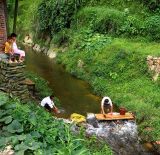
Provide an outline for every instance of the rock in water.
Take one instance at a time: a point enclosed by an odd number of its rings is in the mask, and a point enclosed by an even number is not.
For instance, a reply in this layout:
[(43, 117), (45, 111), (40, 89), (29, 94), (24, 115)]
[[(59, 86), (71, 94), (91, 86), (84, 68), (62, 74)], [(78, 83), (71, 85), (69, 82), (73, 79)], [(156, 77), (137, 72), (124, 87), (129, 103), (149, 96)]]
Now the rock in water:
[(98, 122), (94, 114), (92, 113), (88, 113), (87, 116), (87, 120), (86, 118), (87, 123), (92, 125), (93, 127), (98, 128)]

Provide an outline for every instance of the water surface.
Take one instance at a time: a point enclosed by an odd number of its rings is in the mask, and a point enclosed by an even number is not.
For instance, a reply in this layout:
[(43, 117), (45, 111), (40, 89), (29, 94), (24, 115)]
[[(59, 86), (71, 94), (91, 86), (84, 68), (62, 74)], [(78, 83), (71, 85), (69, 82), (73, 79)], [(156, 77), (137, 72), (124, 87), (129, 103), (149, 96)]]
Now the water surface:
[(59, 116), (65, 117), (65, 118), (70, 116), (70, 114), (75, 113), (77, 113), (85, 115), (88, 113), (99, 113), (100, 111), (100, 98), (96, 96), (91, 93), (91, 89), (87, 83), (70, 75), (70, 74), (66, 72), (62, 66), (63, 65), (56, 64), (54, 60), (49, 58), (43, 54), (41, 53), (37, 53), (31, 50), (27, 49), (26, 48), (27, 53), (26, 54), (26, 69), (35, 73), (42, 77), (49, 82), (49, 86), (53, 91), (55, 96), (58, 97), (61, 103), (61, 107), (65, 112)]

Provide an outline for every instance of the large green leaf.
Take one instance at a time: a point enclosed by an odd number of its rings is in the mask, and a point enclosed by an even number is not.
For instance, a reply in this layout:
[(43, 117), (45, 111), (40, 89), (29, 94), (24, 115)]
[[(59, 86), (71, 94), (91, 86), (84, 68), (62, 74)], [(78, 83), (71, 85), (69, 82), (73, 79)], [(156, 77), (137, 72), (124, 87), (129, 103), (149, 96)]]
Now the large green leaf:
[(25, 150), (21, 150), (14, 153), (17, 155), (24, 155)]
[(6, 127), (8, 128), (6, 128), (8, 132), (13, 133), (17, 133), (15, 132), (19, 133), (23, 132), (23, 126), (16, 120), (14, 120), (11, 124)]
[(3, 118), (1, 117), (7, 114), (8, 113), (4, 110), (0, 110), (0, 118)]
[(7, 124), (11, 123), (12, 119), (12, 116), (7, 116), (5, 120), (5, 124)]
[(30, 133), (33, 138), (37, 139), (41, 137), (40, 133), (38, 131), (34, 131)]
[(5, 117), (0, 119), (0, 122), (4, 122), (5, 124), (9, 124), (12, 120), (12, 116), (7, 116)]
[(9, 137), (0, 137), (0, 147), (5, 146), (7, 143), (11, 141), (11, 138)]
[(14, 103), (8, 103), (10, 104), (6, 104), (4, 108), (7, 109), (11, 109), (9, 110), (14, 109), (15, 109), (17, 105)]
[(23, 143), (17, 145), (13, 148), (17, 151), (23, 151), (23, 152), (27, 150), (28, 148), (28, 146)]
[(28, 120), (32, 125), (36, 125), (37, 121), (36, 116), (34, 113), (31, 113), (28, 118)]
[(22, 134), (23, 135), (17, 135), (11, 136), (12, 145), (13, 143), (15, 145), (20, 143), (18, 142), (25, 140), (26, 139), (26, 135)]

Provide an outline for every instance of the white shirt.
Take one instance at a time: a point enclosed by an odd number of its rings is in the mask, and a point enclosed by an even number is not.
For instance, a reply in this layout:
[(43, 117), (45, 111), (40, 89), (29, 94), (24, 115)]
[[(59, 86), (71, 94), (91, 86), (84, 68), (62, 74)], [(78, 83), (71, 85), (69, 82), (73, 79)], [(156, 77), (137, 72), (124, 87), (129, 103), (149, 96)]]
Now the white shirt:
[(17, 50), (18, 48), (16, 42), (13, 42), (13, 50)]
[(101, 102), (101, 106), (104, 106), (104, 103), (107, 98), (109, 100), (108, 104), (111, 106), (113, 106), (111, 99), (108, 97), (103, 97), (102, 101)]
[(42, 100), (40, 104), (42, 104), (40, 105), (44, 107), (46, 103), (47, 104), (48, 104), (52, 109), (54, 105), (55, 107), (54, 103), (50, 98), (50, 96), (46, 97)]

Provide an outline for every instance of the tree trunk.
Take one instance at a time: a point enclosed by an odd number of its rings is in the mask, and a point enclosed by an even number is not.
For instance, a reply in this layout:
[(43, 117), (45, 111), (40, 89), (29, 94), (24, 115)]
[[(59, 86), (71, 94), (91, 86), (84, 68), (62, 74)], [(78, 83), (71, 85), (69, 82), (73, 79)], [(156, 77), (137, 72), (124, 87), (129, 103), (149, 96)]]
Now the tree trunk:
[(18, 7), (18, 0), (15, 0), (15, 4), (14, 17), (13, 30), (14, 33), (16, 33), (16, 25), (17, 21)]
[[(3, 1), (4, 2), (5, 19), (6, 19), (6, 23), (5, 23), (6, 24), (6, 34), (9, 33), (9, 21), (8, 21), (8, 14), (7, 14), (7, 3), (6, 0)], [(7, 36), (7, 35), (6, 36)]]

